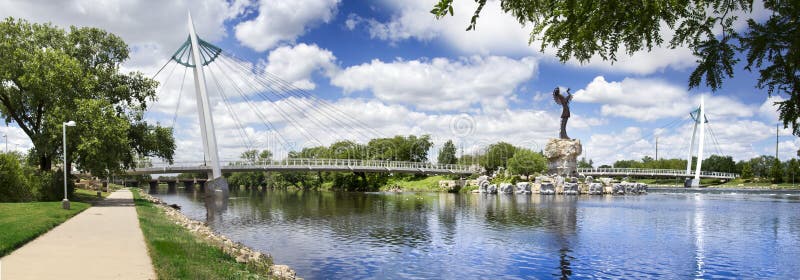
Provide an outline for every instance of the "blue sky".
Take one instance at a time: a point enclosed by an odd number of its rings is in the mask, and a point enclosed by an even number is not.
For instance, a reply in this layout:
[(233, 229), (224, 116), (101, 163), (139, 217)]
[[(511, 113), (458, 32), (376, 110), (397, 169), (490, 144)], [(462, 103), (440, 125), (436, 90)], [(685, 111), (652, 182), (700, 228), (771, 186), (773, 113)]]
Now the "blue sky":
[[(191, 10), (199, 36), (250, 63), (246, 66), (266, 70), (326, 101), (375, 130), (368, 133), (328, 133), (337, 123), (306, 127), (316, 142), (286, 123), (275, 130), (296, 148), (350, 137), (407, 134), (430, 134), (438, 146), (450, 138), (466, 153), (476, 153), (491, 142), (504, 141), (539, 150), (549, 138), (557, 137), (560, 107), (552, 101), (551, 91), (555, 86), (570, 87), (575, 95), (568, 131), (570, 136), (582, 140), (585, 155), (599, 163), (653, 156), (657, 134), (661, 157), (687, 157), (690, 132), (687, 116), (699, 103), (699, 96), (704, 95), (715, 138), (708, 137), (706, 155), (720, 153), (742, 160), (761, 154), (774, 154), (776, 113), (772, 104), (779, 96), (769, 100), (763, 90), (755, 89), (756, 74), (738, 70), (734, 79), (727, 80), (723, 88), (712, 94), (706, 88), (687, 90), (687, 79), (696, 62), (688, 49), (660, 47), (611, 63), (596, 59), (584, 64), (573, 61), (561, 63), (554, 57), (552, 48), (538, 53), (538, 43), (528, 46), (528, 28), (519, 25), (513, 18), (500, 12), (497, 1), (489, 1), (475, 31), (464, 31), (474, 7), (473, 1), (456, 1), (456, 16), (437, 21), (428, 12), (435, 1), (388, 0), (374, 1), (305, 0), (224, 1), (220, 0), (186, 1), (64, 1), (0, 1), (0, 16), (22, 17), (35, 22), (100, 27), (119, 35), (132, 47), (131, 59), (123, 65), (123, 71), (141, 71), (151, 76), (186, 38), (186, 10)], [(202, 160), (196, 112), (193, 108), (193, 85), (184, 85), (184, 94), (179, 94), (181, 69), (172, 77), (156, 76), (163, 83), (158, 102), (153, 104), (147, 118), (166, 124), (172, 123), (179, 102), (176, 130), (178, 161)], [(266, 130), (246, 103), (229, 104), (244, 121), (240, 130), (219, 97), (212, 96), (223, 158), (232, 159), (245, 148), (245, 137), (258, 148), (286, 150), (273, 133)], [(31, 146), (26, 136), (14, 124), (0, 129), (9, 135), (10, 148), (25, 149)], [(800, 142), (786, 130), (781, 130), (781, 159), (793, 158)], [(765, 13), (758, 3), (753, 17), (763, 19)], [(276, 123), (283, 122), (271, 112), (263, 112)], [(300, 122), (309, 115), (297, 111)], [(268, 101), (258, 108), (269, 108)], [(438, 148), (431, 150), (434, 159)], [(668, 39), (670, 32), (661, 32)]]

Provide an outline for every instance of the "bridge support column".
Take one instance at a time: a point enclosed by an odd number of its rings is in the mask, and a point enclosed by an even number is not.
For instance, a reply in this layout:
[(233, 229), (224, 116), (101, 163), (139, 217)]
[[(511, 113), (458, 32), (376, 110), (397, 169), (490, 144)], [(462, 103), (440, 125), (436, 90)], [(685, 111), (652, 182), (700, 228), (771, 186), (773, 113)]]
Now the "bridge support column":
[(177, 182), (167, 182), (168, 188), (168, 189), (167, 193), (172, 194), (176, 193), (176, 186)]
[(202, 192), (206, 191), (205, 190), (206, 181), (197, 181), (198, 187), (199, 185), (199, 190)]
[(150, 181), (149, 184), (149, 193), (152, 194), (157, 194), (158, 182), (156, 181)]
[(185, 191), (189, 192), (194, 190), (194, 183), (189, 181), (184, 181), (184, 187)]

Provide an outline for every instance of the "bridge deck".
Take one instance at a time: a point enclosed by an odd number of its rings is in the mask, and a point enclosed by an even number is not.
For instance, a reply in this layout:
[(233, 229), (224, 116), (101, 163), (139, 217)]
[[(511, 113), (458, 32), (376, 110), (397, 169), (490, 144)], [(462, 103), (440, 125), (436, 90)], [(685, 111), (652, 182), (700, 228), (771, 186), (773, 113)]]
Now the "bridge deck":
[[(651, 169), (629, 168), (578, 168), (577, 171), (579, 174), (595, 176), (630, 176), (653, 177), (668, 177), (672, 178), (677, 177), (695, 177), (693, 172), (687, 174), (685, 170), (663, 169)], [(702, 178), (729, 179), (735, 179), (740, 175), (733, 173), (706, 171), (701, 171), (700, 176)]]
[[(288, 159), (290, 160), (263, 162), (221, 162), (222, 172), (280, 171), (328, 171), (351, 172), (390, 173), (442, 174), (456, 174), (469, 175), (480, 171), (477, 167), (461, 165), (444, 165), (420, 162), (411, 162), (368, 160), (330, 159)], [(140, 166), (125, 173), (132, 175), (180, 173), (199, 173), (211, 171), (211, 167), (201, 162), (189, 162), (185, 163), (176, 163), (171, 165), (163, 163)]]

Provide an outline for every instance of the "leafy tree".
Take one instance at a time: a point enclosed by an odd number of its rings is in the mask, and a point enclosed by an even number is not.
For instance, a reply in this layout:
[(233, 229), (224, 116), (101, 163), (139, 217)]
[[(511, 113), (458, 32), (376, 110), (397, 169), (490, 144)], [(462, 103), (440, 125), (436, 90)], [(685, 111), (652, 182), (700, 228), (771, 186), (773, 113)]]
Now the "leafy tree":
[(453, 164), (457, 163), (456, 152), (456, 148), (452, 141), (453, 140), (447, 140), (449, 141), (445, 142), (442, 148), (439, 153), (438, 158), (438, 163), (441, 164)]
[(593, 162), (591, 159), (587, 162), (585, 157), (582, 157), (580, 161), (578, 161), (577, 166), (579, 168), (593, 168)]
[(481, 159), (481, 164), (484, 168), (486, 170), (487, 174), (491, 174), (499, 168), (501, 167), (506, 168), (508, 160), (513, 157), (516, 150), (514, 146), (508, 143), (504, 142), (499, 142), (489, 146), (485, 155)]
[(774, 158), (772, 165), (770, 169), (770, 175), (772, 182), (776, 184), (784, 182), (783, 181), (783, 170), (784, 168), (781, 162), (776, 158), (775, 160)]
[(142, 120), (147, 100), (154, 100), (157, 83), (137, 72), (125, 74), (119, 72), (120, 64), (128, 58), (128, 47), (119, 37), (96, 28), (72, 27), (67, 31), (49, 24), (41, 24), (8, 18), (0, 23), (0, 37), (4, 38), (0, 44), (0, 115), (6, 123), (15, 122), (31, 140), (34, 146), (30, 153), (41, 170), (48, 171), (61, 152), (61, 138), (62, 121), (73, 120), (79, 123), (78, 127), (68, 129), (70, 136), (67, 144), (80, 169), (88, 171), (98, 176), (106, 175), (106, 170), (117, 171), (131, 166), (137, 154), (144, 156), (157, 156), (171, 161), (174, 150), (174, 141), (171, 130), (148, 124)]
[(508, 169), (512, 174), (516, 174), (528, 176), (535, 173), (540, 173), (546, 170), (547, 166), (547, 162), (544, 156), (540, 154), (524, 148), (517, 148), (513, 156), (507, 161)]
[[(800, 62), (800, 25), (797, 21), (800, 16), (800, 1), (764, 0), (763, 4), (771, 16), (764, 22), (747, 21), (747, 29), (741, 35), (734, 27), (739, 15), (752, 12), (753, 0), (646, 1), (610, 0), (600, 1), (545, 0), (500, 0), (501, 10), (515, 17), (520, 24), (533, 27), (528, 42), (541, 41), (540, 52), (551, 46), (557, 49), (556, 55), (564, 63), (573, 57), (581, 62), (587, 62), (597, 55), (603, 60), (616, 61), (618, 52), (622, 51), (629, 55), (642, 51), (649, 51), (655, 46), (665, 45), (671, 47), (685, 46), (692, 50), (697, 60), (697, 67), (689, 76), (689, 89), (704, 84), (715, 91), (721, 87), (724, 79), (733, 77), (735, 67), (739, 61), (737, 54), (745, 54), (747, 63), (744, 68), (749, 71), (758, 71), (760, 76), (756, 86), (767, 89), (770, 95), (784, 94), (790, 96), (787, 100), (777, 103), (780, 116), (785, 126), (791, 125), (795, 135), (800, 136), (800, 127), (797, 122), (800, 112)], [(437, 19), (453, 13), (453, 0), (438, 0), (431, 12)], [(475, 29), (486, 0), (475, 0), (478, 4), (467, 30)], [(672, 30), (674, 34), (667, 43), (662, 34), (664, 28)]]
[(612, 168), (612, 166), (608, 165), (601, 165), (597, 168)]
[(745, 179), (749, 179), (753, 178), (753, 170), (752, 172), (751, 164), (748, 162), (744, 162), (742, 166), (741, 177), (741, 178)]
[(794, 183), (797, 178), (798, 175), (800, 175), (800, 162), (796, 159), (792, 158), (791, 160), (787, 161), (785, 165), (786, 165), (785, 182), (790, 182)]
[(270, 150), (264, 149), (266, 150), (262, 150), (258, 155), (259, 162), (260, 161), (268, 161), (272, 159), (273, 154)]
[(736, 168), (736, 164), (731, 156), (727, 156), (711, 155), (710, 157), (704, 160), (701, 167), (703, 171), (729, 172), (735, 172)]

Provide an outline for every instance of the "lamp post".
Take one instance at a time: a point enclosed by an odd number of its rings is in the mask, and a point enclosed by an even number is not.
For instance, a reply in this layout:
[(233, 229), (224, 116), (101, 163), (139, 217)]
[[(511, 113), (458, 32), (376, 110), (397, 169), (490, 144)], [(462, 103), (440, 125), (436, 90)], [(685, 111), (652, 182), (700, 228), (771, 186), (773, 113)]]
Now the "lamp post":
[(64, 168), (63, 166), (64, 180), (64, 198), (62, 202), (62, 208), (68, 210), (70, 209), (70, 203), (68, 199), (67, 184), (67, 152), (66, 129), (67, 126), (74, 126), (77, 124), (73, 121), (69, 121), (62, 124), (62, 130), (63, 140), (62, 138), (63, 146), (63, 162)]

